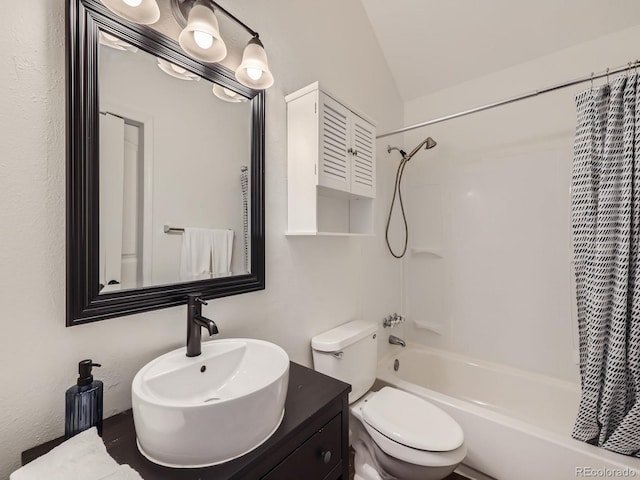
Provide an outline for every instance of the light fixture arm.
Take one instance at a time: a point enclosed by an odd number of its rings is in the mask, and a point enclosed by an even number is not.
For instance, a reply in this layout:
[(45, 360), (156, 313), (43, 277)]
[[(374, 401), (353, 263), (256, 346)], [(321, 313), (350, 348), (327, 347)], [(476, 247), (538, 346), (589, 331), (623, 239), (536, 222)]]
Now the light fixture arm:
[(219, 11), (242, 27), (254, 38), (259, 38), (259, 33), (252, 29), (238, 18), (216, 2), (214, 0), (172, 0), (171, 5), (173, 14), (177, 22), (183, 27), (186, 25), (189, 12), (193, 5), (198, 1), (202, 3), (207, 4), (215, 11)]
[(221, 6), (216, 2), (212, 0), (208, 0), (214, 7), (216, 9), (224, 14), (242, 27), (255, 38), (259, 38), (259, 33), (255, 31), (248, 26), (228, 11)]

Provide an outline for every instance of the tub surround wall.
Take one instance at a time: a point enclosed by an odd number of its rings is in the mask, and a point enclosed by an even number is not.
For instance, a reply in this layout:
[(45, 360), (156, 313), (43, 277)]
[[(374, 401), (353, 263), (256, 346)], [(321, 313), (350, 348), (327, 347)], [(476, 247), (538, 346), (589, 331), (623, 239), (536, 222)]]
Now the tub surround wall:
[[(578, 378), (570, 221), (570, 185), (575, 127), (574, 94), (589, 87), (588, 83), (407, 133), (407, 145), (415, 145), (430, 134), (439, 144), (435, 149), (419, 153), (407, 168), (405, 205), (410, 223), (410, 246), (426, 251), (405, 257), (404, 304), (409, 321), (404, 333), (412, 341), (576, 382)], [(405, 103), (405, 124), (412, 124), (461, 111), (627, 63), (637, 57), (640, 27), (634, 27)], [(440, 334), (416, 326), (411, 320), (439, 330)]]
[[(62, 434), (64, 426), (64, 390), (75, 381), (78, 360), (90, 357), (104, 365), (94, 375), (105, 382), (105, 415), (130, 408), (130, 383), (137, 370), (153, 357), (184, 344), (186, 307), (173, 308), (65, 329), (65, 220), (64, 216), (65, 146), (64, 0), (37, 0), (17, 3), (0, 18), (3, 35), (0, 52), (5, 67), (0, 74), (0, 86), (4, 93), (0, 117), (5, 149), (0, 164), (0, 294), (3, 325), (0, 346), (0, 478), (6, 478), (19, 464), (21, 451)], [(233, 5), (233, 13), (259, 30), (270, 55), (269, 62), (277, 82), (266, 94), (266, 222), (267, 290), (213, 301), (202, 312), (217, 322), (223, 338), (245, 336), (273, 341), (286, 349), (293, 361), (311, 366), (309, 339), (315, 334), (357, 317), (374, 319), (399, 309), (400, 265), (385, 252), (383, 235), (370, 238), (286, 238), (286, 111), (284, 95), (317, 80), (378, 121), (381, 129), (388, 130), (402, 123), (402, 103), (360, 3), (339, 1), (313, 2), (244, 0)], [(391, 194), (393, 166), (381, 160), (377, 172), (379, 180), (375, 228), (378, 233), (384, 230), (384, 208)]]

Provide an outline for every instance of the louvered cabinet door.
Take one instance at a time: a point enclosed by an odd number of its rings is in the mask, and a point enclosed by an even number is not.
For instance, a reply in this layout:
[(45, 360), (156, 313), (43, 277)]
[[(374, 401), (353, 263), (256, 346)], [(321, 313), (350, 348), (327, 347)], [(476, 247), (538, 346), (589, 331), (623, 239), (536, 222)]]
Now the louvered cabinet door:
[(351, 163), (350, 192), (353, 194), (374, 198), (376, 191), (376, 173), (375, 150), (375, 127), (365, 120), (353, 113), (352, 116), (350, 137), (351, 153)]
[(320, 145), (318, 172), (318, 185), (348, 192), (350, 187), (351, 177), (351, 170), (349, 148), (349, 119), (350, 113), (348, 109), (327, 95), (320, 94), (320, 124), (319, 141)]

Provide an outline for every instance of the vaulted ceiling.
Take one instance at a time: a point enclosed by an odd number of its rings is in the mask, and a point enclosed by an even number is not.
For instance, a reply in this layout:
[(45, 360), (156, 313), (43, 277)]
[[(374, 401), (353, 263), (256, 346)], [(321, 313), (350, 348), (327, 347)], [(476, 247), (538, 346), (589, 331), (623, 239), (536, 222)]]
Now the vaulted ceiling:
[(410, 100), (450, 86), (522, 63), (612, 32), (640, 24), (640, 0), (367, 0), (361, 0), (372, 25), (403, 100)]

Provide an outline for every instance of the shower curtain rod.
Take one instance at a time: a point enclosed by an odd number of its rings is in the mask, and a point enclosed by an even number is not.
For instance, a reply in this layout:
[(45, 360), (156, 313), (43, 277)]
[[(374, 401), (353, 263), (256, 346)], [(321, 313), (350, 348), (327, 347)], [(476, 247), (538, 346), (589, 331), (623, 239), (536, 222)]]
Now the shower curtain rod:
[(605, 77), (635, 68), (637, 69), (640, 65), (640, 60), (636, 60), (625, 65), (611, 70), (608, 67), (606, 71), (595, 74), (591, 72), (590, 76), (586, 76), (569, 81), (553, 85), (545, 88), (520, 95), (464, 111), (427, 121), (415, 124), (382, 134), (375, 136), (378, 139), (423, 127), (472, 114), (478, 112), (494, 108), (530, 98), (557, 90)]

